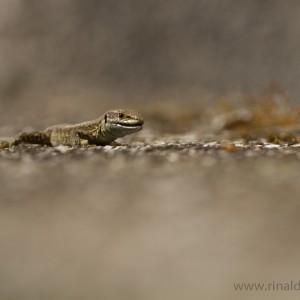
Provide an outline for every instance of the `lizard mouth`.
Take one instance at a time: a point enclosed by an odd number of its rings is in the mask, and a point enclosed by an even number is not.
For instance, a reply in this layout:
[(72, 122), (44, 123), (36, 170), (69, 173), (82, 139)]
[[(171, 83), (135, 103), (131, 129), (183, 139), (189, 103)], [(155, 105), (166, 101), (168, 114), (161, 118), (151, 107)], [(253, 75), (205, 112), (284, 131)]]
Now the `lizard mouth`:
[(115, 123), (115, 125), (126, 128), (141, 128), (143, 124), (143, 121), (138, 121), (134, 123), (120, 123), (122, 122)]
[(142, 124), (125, 124), (117, 123), (114, 125), (116, 125), (123, 128), (128, 128), (133, 129), (138, 128), (142, 128)]

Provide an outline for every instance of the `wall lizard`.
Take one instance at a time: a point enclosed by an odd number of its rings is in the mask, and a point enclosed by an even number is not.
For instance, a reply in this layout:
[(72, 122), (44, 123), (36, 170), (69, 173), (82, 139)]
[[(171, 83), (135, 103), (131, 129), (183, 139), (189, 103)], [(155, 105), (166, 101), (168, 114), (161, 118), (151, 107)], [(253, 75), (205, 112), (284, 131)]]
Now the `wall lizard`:
[(21, 133), (11, 140), (13, 141), (0, 140), (0, 148), (5, 148), (22, 144), (37, 144), (51, 146), (56, 146), (60, 145), (73, 146), (98, 145), (104, 146), (110, 144), (118, 138), (137, 132), (141, 130), (144, 122), (143, 118), (140, 113), (134, 110), (122, 109), (112, 110), (105, 113), (105, 114), (94, 120), (89, 121), (77, 124), (69, 124), (55, 125), (47, 128), (43, 131), (25, 132)]

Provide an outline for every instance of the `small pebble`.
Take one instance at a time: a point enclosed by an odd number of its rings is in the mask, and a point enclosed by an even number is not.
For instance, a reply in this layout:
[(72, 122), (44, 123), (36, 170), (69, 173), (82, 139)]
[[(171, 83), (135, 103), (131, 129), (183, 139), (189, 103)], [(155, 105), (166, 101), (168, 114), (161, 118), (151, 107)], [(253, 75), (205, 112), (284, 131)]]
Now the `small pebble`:
[(277, 144), (266, 144), (262, 147), (268, 149), (276, 149), (281, 148), (281, 146)]
[(56, 146), (55, 149), (56, 150), (58, 151), (56, 152), (65, 153), (69, 152), (71, 148), (67, 146), (59, 145), (60, 146)]

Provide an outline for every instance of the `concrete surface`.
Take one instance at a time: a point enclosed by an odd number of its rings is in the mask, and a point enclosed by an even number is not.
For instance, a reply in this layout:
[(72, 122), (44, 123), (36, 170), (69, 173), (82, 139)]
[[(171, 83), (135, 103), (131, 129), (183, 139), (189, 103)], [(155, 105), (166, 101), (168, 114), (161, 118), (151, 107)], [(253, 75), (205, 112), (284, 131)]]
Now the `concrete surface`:
[(217, 143), (201, 143), (201, 138), (191, 140), (187, 137), (145, 138), (142, 133), (136, 137), (130, 137), (125, 140), (127, 146), (75, 149), (62, 147), (54, 148), (24, 146), (1, 150), (0, 155), (0, 244), (0, 299), (195, 299), (283, 299), (299, 299), (299, 291), (235, 291), (234, 283), (274, 283), (299, 282), (299, 220), (300, 202), (299, 167), (300, 147), (279, 147), (272, 145), (259, 145), (246, 150), (242, 146), (221, 148)]

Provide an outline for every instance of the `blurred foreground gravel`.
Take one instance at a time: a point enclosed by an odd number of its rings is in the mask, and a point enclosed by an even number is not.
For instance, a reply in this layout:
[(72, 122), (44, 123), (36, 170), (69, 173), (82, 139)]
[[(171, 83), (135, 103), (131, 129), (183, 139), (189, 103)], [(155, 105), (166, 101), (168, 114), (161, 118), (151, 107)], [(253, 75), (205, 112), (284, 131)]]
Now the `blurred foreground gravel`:
[(127, 146), (111, 146), (76, 149), (64, 147), (51, 148), (32, 146), (24, 146), (0, 150), (0, 244), (0, 299), (141, 299), (145, 300), (162, 299), (299, 299), (299, 291), (234, 291), (234, 283), (263, 283), (299, 281), (300, 243), (299, 229), (300, 225), (300, 186), (299, 181), (300, 145), (288, 146), (263, 143), (244, 144), (238, 141), (230, 143), (200, 142), (202, 138), (174, 137), (150, 139), (141, 137), (135, 140), (130, 137), (126, 140)]

